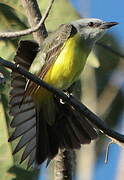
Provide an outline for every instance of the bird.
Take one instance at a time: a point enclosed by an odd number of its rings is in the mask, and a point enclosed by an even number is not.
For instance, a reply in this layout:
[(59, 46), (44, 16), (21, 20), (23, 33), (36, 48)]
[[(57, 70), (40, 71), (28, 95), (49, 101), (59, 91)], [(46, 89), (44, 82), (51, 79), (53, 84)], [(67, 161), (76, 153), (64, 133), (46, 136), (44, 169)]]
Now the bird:
[[(21, 158), (21, 162), (28, 158), (28, 168), (34, 164), (41, 165), (46, 159), (48, 163), (57, 155), (59, 148), (72, 149), (80, 149), (82, 144), (89, 144), (90, 142), (98, 137), (98, 131), (96, 128), (83, 114), (81, 115), (70, 105), (61, 101), (51, 92), (41, 87), (35, 83), (14, 71), (12, 71), (11, 76), (12, 80), (11, 84), (10, 99), (10, 113), (13, 117), (12, 121), (10, 125), (15, 130), (8, 140), (10, 142), (21, 136), (21, 137), (13, 153), (14, 154), (24, 148), (24, 150)], [(96, 42), (105, 34), (106, 30), (119, 23), (116, 22), (107, 22), (94, 18), (82, 18), (66, 24), (61, 24), (58, 29), (51, 33), (44, 41), (40, 48), (37, 42), (29, 40), (20, 41), (14, 60), (17, 65), (24, 68), (44, 81), (52, 86), (61, 90), (66, 91), (80, 78), (80, 75), (83, 70), (89, 55)]]

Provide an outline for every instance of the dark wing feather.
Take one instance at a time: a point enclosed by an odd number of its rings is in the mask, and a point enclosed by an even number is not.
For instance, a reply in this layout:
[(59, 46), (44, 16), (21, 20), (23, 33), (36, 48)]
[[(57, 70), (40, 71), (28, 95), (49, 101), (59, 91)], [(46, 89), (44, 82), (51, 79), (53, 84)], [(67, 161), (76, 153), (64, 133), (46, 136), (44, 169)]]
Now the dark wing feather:
[[(15, 128), (15, 130), (9, 139), (9, 141), (12, 141), (20, 136), (21, 136), (21, 138), (15, 149), (13, 153), (14, 154), (19, 151), (25, 146), (25, 150), (22, 157), (21, 162), (27, 158), (31, 153), (33, 154), (32, 159), (33, 157), (35, 161), (35, 158), (33, 149), (36, 148), (36, 114), (34, 102), (33, 102), (31, 97), (26, 97), (25, 101), (21, 107), (20, 106), (25, 90), (26, 81), (25, 77), (24, 77), (16, 72), (12, 71), (11, 76), (12, 80), (11, 85), (12, 88), (10, 92), (10, 103), (9, 101), (10, 107), (10, 113), (13, 117), (13, 119), (10, 125), (10, 126)], [(17, 50), (16, 55), (14, 59), (15, 63), (21, 67), (26, 68), (24, 69), (29, 70), (30, 66), (36, 55), (39, 47), (37, 43), (33, 41), (21, 41)], [(30, 159), (30, 163), (27, 165), (30, 165), (32, 161)]]

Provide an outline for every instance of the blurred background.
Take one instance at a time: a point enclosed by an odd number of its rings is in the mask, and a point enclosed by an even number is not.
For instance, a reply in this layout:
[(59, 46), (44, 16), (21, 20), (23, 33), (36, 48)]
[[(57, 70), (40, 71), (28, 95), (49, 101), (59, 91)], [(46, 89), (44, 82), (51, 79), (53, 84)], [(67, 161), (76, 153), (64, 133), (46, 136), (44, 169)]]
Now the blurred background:
[[(115, 1), (111, 0), (106, 0), (102, 1), (96, 0), (55, 0), (52, 10), (46, 22), (46, 26), (50, 32), (58, 27), (59, 24), (66, 23), (82, 17), (93, 17), (102, 19), (106, 21), (114, 21), (119, 22), (119, 25), (112, 28), (96, 45), (93, 51), (88, 58), (88, 62), (75, 90), (76, 95), (80, 97), (81, 101), (101, 118), (105, 121), (108, 126), (117, 131), (124, 134), (124, 80), (124, 57), (112, 52), (107, 48), (104, 47), (105, 44), (121, 54), (124, 54), (124, 13), (123, 9), (124, 5), (124, 1), (122, 0)], [(12, 157), (12, 150), (16, 143), (16, 142), (11, 145), (8, 142), (8, 134), (12, 131), (9, 127), (9, 123), (11, 119), (9, 116), (9, 108), (8, 104), (10, 85), (10, 71), (0, 66), (0, 180), (9, 180), (13, 179), (20, 180), (24, 180), (28, 178), (42, 180), (49, 180), (53, 179), (53, 169), (54, 163), (52, 163), (47, 170), (44, 165), (38, 170), (25, 170), (25, 163), (19, 166), (20, 151), (16, 156)], [(77, 166), (75, 170), (74, 180), (102, 180), (106, 179), (113, 180), (124, 180), (124, 150), (113, 143), (109, 147), (108, 160), (105, 164), (106, 150), (110, 141), (105, 137), (101, 135), (99, 139), (89, 145), (82, 146), (81, 150), (76, 152), (77, 156)], [(24, 29), (28, 27), (27, 19), (21, 1), (17, 0), (0, 0), (0, 31), (15, 31)], [(5, 40), (0, 39), (0, 56), (8, 60), (12, 61), (15, 54), (18, 42), (21, 39), (17, 39)], [(48, 5), (48, 1), (44, 0), (38, 0), (42, 15)], [(32, 35), (20, 38), (23, 39), (31, 39)]]

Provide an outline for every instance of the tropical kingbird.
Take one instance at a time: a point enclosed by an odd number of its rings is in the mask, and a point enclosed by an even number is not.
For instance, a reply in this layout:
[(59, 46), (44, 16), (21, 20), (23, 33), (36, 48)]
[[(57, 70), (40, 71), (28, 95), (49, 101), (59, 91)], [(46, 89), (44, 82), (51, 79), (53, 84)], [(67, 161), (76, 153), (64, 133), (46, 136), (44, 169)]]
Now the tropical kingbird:
[[(80, 148), (81, 144), (87, 144), (97, 137), (97, 130), (86, 117), (79, 115), (74, 108), (65, 103), (63, 103), (56, 98), (54, 94), (41, 87), (29, 80), (27, 80), (16, 72), (12, 72), (12, 86), (10, 103), (11, 107), (10, 111), (14, 118), (11, 123), (11, 127), (16, 128), (9, 140), (10, 142), (20, 136), (22, 136), (13, 153), (17, 152), (25, 146), (25, 149), (22, 155), (21, 163), (29, 156), (28, 166), (31, 166), (33, 162), (40, 164), (46, 160), (51, 160), (57, 153), (59, 148), (74, 149)], [(86, 62), (88, 56), (97, 40), (101, 38), (107, 29), (117, 24), (116, 22), (105, 22), (101, 20), (92, 18), (86, 18), (77, 20), (69, 24), (62, 24), (56, 31), (52, 33), (46, 38), (37, 54), (39, 48), (37, 43), (32, 41), (21, 41), (15, 58), (16, 63), (29, 71), (56, 88), (63, 90), (67, 90), (74, 82), (78, 80)], [(21, 101), (22, 105), (20, 106)]]

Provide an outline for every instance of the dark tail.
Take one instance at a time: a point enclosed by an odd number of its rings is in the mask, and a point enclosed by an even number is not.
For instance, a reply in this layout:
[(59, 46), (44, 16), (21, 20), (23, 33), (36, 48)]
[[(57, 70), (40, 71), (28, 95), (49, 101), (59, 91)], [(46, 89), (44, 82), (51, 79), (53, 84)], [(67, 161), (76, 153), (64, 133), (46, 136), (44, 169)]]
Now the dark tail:
[(44, 107), (42, 110), (40, 107), (40, 112), (37, 108), (36, 128), (37, 133), (36, 136), (37, 149), (36, 150), (36, 163), (39, 164), (40, 164), (45, 161), (45, 160), (50, 158), (51, 159), (57, 154), (60, 143), (61, 138), (59, 138), (59, 133), (58, 135), (54, 124), (52, 125), (51, 126), (43, 115), (44, 113)]
[[(51, 125), (48, 120), (44, 118), (44, 113), (47, 113), (47, 105), (44, 109), (37, 110), (37, 124), (36, 128), (37, 134), (36, 140), (37, 139), (36, 160), (37, 163), (40, 164), (45, 160), (48, 159), (48, 163), (58, 152), (59, 147), (60, 148), (73, 149), (79, 149), (81, 146), (81, 144), (86, 144), (90, 143), (93, 139), (97, 138), (97, 132), (96, 130), (90, 122), (84, 116), (80, 116), (72, 107), (67, 104), (61, 104), (59, 101), (58, 103), (55, 99), (54, 104), (55, 102), (55, 120)], [(45, 117), (47, 117), (46, 114)]]

